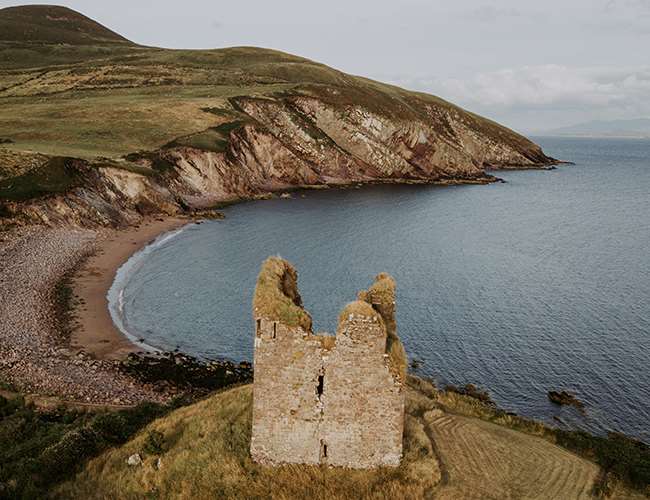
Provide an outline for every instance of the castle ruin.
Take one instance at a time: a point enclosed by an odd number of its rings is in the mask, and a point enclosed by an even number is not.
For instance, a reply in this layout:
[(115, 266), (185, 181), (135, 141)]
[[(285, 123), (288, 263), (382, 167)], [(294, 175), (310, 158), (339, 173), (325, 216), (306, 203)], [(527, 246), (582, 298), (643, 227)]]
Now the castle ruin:
[(360, 292), (358, 300), (347, 305), (340, 313), (336, 337), (313, 333), (311, 317), (303, 307), (297, 288), (297, 273), (289, 263), (276, 256), (264, 261), (258, 278), (253, 304), (255, 330), (253, 422), (252, 426), (251, 455), (256, 462), (271, 465), (287, 463), (306, 464), (323, 464), (356, 468), (399, 465), (402, 453), (402, 440), (404, 421), (404, 384), (406, 373), (406, 353), (396, 333), (395, 312), (395, 282), (388, 274), (380, 274), (368, 290)]

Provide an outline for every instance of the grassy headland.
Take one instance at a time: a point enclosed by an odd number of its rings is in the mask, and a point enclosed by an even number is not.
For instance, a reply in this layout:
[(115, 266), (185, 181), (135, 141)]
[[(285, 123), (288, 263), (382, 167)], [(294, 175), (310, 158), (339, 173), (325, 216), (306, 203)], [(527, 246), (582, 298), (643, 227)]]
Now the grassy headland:
[[(373, 163), (382, 157), (391, 158), (403, 142), (413, 149), (410, 160), (417, 176), (428, 176), (433, 155), (444, 159), (450, 146), (468, 166), (481, 163), (486, 157), (470, 148), (464, 151), (459, 135), (470, 129), (489, 143), (509, 151), (497, 161), (508, 162), (508, 153), (514, 160), (542, 165), (551, 161), (529, 140), (498, 124), (468, 112), (437, 97), (350, 75), (316, 62), (279, 51), (252, 47), (238, 47), (208, 50), (178, 50), (139, 46), (80, 14), (64, 7), (28, 6), (0, 9), (0, 140), (4, 149), (91, 160), (101, 157), (118, 158), (136, 153), (186, 147), (209, 152), (226, 153), (233, 133), (243, 124), (254, 122), (258, 130), (270, 132), (294, 154), (313, 163), (314, 153), (306, 154), (307, 143), (321, 150), (324, 144), (332, 148), (332, 155), (347, 150), (353, 163), (358, 145), (348, 136), (337, 136), (342, 126), (335, 125), (328, 135), (316, 121), (359, 119), (358, 111), (369, 115), (358, 123), (374, 127), (372, 114), (396, 125), (396, 132), (380, 139), (368, 136), (367, 140), (378, 153), (364, 160)], [(334, 114), (319, 117), (304, 109), (291, 109), (288, 115), (278, 108), (299, 98), (313, 98)], [(253, 118), (241, 101), (274, 102), (275, 108)], [(409, 124), (425, 123), (431, 137), (424, 141)], [(470, 175), (465, 172), (445, 172), (445, 177), (476, 177), (476, 170)], [(306, 143), (293, 144), (297, 132), (290, 127), (298, 126)], [(376, 166), (360, 164), (353, 168), (372, 171)], [(11, 195), (14, 199), (25, 195), (24, 191)], [(426, 146), (427, 141), (440, 142), (435, 146)], [(387, 149), (386, 141), (397, 141)], [(55, 182), (51, 192), (59, 192)], [(33, 195), (47, 194), (47, 189)]]

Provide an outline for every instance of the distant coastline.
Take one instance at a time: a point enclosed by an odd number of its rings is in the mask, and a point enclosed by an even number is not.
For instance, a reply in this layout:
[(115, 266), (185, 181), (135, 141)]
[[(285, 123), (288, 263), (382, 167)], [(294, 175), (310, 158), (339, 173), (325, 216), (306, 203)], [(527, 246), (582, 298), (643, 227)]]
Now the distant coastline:
[(561, 138), (584, 139), (619, 139), (642, 140), (650, 140), (650, 134), (646, 135), (618, 135), (596, 134), (553, 134), (535, 133), (530, 135), (530, 137), (537, 138)]

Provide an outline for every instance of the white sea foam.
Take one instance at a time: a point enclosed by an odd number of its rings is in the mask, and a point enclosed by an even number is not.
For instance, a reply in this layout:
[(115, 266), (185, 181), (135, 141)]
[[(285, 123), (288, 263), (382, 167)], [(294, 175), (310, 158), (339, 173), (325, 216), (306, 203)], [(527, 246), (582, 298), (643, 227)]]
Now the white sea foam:
[(191, 225), (188, 224), (178, 229), (161, 234), (157, 238), (147, 245), (133, 254), (117, 271), (113, 282), (107, 293), (108, 309), (114, 324), (130, 341), (141, 348), (146, 351), (159, 351), (159, 349), (142, 341), (142, 335), (136, 334), (128, 329), (124, 311), (125, 301), (124, 296), (124, 292), (131, 278), (136, 271), (140, 269), (150, 254), (158, 249), (179, 235)]

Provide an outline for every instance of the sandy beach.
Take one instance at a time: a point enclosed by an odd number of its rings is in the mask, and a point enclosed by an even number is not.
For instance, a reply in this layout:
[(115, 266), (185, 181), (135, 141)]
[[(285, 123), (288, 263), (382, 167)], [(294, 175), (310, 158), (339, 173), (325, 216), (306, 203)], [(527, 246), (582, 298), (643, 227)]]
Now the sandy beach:
[(112, 284), (118, 269), (136, 252), (151, 242), (161, 234), (183, 226), (189, 222), (186, 218), (149, 219), (138, 226), (119, 231), (111, 231), (96, 244), (97, 250), (84, 261), (74, 274), (71, 285), (76, 300), (79, 304), (75, 310), (75, 325), (71, 337), (71, 347), (84, 350), (98, 359), (123, 359), (128, 353), (141, 350), (124, 336), (114, 324), (109, 312), (107, 294)]
[[(130, 405), (146, 400), (163, 401), (170, 396), (142, 383), (119, 370), (116, 363), (135, 348), (113, 325), (107, 306), (106, 294), (111, 285), (117, 270), (133, 253), (163, 233), (189, 223), (187, 218), (146, 219), (140, 225), (123, 230), (36, 226), (17, 228), (0, 236), (0, 360), (0, 378), (11, 384), (20, 392), (40, 396), (54, 396), (70, 402), (89, 404)], [(72, 271), (73, 277), (71, 288), (76, 306), (69, 337), (57, 313), (57, 287)]]

